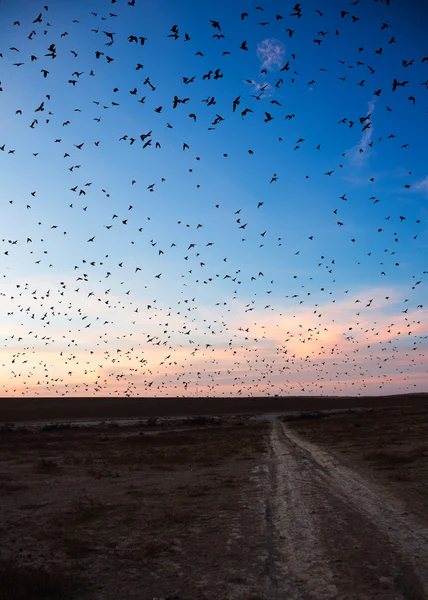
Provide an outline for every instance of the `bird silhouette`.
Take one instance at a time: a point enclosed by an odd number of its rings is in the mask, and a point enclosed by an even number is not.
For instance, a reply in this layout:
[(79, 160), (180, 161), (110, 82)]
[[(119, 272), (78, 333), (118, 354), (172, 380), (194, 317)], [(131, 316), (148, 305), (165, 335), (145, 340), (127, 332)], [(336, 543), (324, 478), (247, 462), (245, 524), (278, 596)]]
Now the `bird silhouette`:
[(428, 58), (418, 29), (406, 30), (405, 18), (422, 14), (418, 6), (392, 9), (386, 1), (375, 8), (355, 0), (332, 10), (324, 0), (317, 7), (295, 2), (282, 16), (264, 6), (242, 5), (241, 11), (209, 14), (213, 7), (194, 11), (183, 5), (176, 13), (178, 26), (157, 20), (145, 3), (113, 1), (115, 13), (91, 5), (86, 17), (56, 13), (50, 24), (47, 9), (27, 16), (12, 7), (5, 28), (0, 88), (5, 124), (0, 135), (0, 160), (5, 183), (2, 289), (4, 344), (11, 352), (2, 358), (2, 395), (138, 396), (231, 395), (359, 394), (422, 390), (426, 377), (427, 336), (423, 325), (426, 287), (424, 198), (428, 187), (423, 162)]

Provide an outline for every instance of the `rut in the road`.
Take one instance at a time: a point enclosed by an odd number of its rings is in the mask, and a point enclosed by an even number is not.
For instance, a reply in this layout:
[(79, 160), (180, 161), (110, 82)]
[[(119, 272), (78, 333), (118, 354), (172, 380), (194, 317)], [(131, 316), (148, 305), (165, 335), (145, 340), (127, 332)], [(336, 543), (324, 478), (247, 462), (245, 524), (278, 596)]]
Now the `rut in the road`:
[(428, 598), (428, 532), (410, 517), (403, 514), (399, 503), (388, 497), (383, 489), (368, 482), (327, 452), (299, 437), (283, 423), (277, 421), (272, 424), (271, 446), (275, 467), (273, 471), (275, 479), (273, 506), (275, 524), (282, 554), (283, 574), (289, 600), (344, 598), (351, 599), (362, 598), (420, 600)]
[(271, 442), (273, 453), (276, 459), (276, 496), (275, 501), (276, 523), (279, 530), (281, 548), (285, 559), (284, 564), (287, 579), (291, 589), (288, 590), (289, 597), (298, 600), (305, 598), (305, 592), (320, 600), (337, 597), (337, 590), (324, 548), (320, 543), (319, 534), (320, 526), (318, 516), (311, 503), (307, 502), (306, 496), (311, 493), (312, 480), (308, 470), (301, 468), (300, 458), (295, 456), (284, 443), (282, 429), (279, 422), (275, 422), (272, 429)]

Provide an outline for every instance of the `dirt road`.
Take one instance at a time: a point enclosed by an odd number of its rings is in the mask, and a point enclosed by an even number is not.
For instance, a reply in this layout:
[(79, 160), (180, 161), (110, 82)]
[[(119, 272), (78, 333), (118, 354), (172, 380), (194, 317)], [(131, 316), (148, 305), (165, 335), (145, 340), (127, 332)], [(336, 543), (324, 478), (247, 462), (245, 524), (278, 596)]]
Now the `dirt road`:
[(401, 502), (389, 496), (387, 490), (379, 486), (373, 481), (366, 480), (330, 453), (301, 438), (281, 420), (272, 420), (270, 443), (271, 452), (268, 467), (271, 500), (267, 512), (267, 531), (271, 538), (272, 553), (267, 563), (271, 565), (266, 593), (268, 599), (285, 598), (295, 600), (340, 598), (350, 600), (376, 599), (381, 600), (422, 600), (428, 598), (428, 530), (414, 518), (404, 513)]
[(118, 598), (200, 600), (428, 600), (428, 412), (417, 408), (326, 414), (284, 415), (266, 414), (258, 419), (237, 415), (229, 418), (167, 419), (152, 423), (58, 424), (28, 427), (21, 425), (0, 428), (0, 600), (40, 597), (61, 600), (114, 600)]

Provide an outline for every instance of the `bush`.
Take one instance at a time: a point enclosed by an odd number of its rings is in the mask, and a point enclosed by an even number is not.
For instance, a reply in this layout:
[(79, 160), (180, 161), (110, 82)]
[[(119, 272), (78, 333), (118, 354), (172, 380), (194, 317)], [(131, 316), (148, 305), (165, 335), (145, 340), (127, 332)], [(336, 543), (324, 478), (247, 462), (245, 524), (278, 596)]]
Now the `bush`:
[(55, 472), (59, 470), (59, 466), (57, 462), (51, 459), (41, 458), (36, 464), (36, 472), (42, 474), (49, 474)]

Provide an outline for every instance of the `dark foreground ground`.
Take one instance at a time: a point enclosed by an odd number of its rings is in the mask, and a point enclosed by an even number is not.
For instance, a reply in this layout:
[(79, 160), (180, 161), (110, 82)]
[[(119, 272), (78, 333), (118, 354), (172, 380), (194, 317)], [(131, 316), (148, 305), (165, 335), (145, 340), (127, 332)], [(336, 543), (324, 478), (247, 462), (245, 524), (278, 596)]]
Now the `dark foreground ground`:
[(121, 598), (195, 600), (302, 600), (334, 598), (352, 600), (424, 600), (428, 599), (428, 408), (407, 406), (398, 408), (317, 412), (264, 417), (236, 416), (163, 419), (147, 419), (130, 424), (73, 425), (65, 423), (16, 424), (0, 427), (0, 600), (66, 599), (85, 600), (115, 600)]
[(257, 590), (265, 576), (264, 521), (257, 473), (267, 448), (268, 424), (233, 420), (219, 424), (194, 421), (183, 431), (145, 425), (118, 427), (59, 428), (55, 426), (34, 430), (9, 430), (0, 435), (0, 557), (0, 599), (66, 598), (116, 600), (123, 598), (154, 599), (177, 595), (181, 599), (243, 597), (248, 590)]
[(356, 407), (415, 406), (428, 406), (428, 393), (370, 397), (264, 397), (244, 398), (240, 397), (228, 398), (139, 398), (113, 397), (75, 398), (0, 398), (0, 423), (5, 422), (53, 420), (146, 418), (152, 416), (219, 415), (244, 413), (257, 414), (306, 410), (320, 410)]

